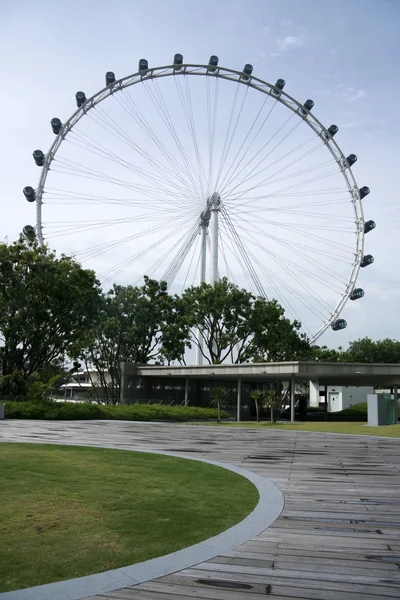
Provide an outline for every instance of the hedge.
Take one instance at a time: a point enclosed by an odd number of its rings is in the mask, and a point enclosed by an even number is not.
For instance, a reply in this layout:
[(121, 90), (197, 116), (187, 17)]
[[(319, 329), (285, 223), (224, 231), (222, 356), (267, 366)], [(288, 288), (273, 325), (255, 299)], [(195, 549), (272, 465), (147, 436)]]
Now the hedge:
[[(90, 420), (94, 419), (113, 420), (146, 421), (175, 421), (182, 422), (192, 420), (200, 420), (217, 419), (217, 410), (195, 407), (153, 405), (142, 405), (138, 404), (127, 406), (90, 404), (86, 403), (54, 403), (42, 404), (27, 402), (6, 402), (5, 419), (29, 419), (52, 420)], [(227, 414), (221, 410), (221, 418), (227, 418)]]

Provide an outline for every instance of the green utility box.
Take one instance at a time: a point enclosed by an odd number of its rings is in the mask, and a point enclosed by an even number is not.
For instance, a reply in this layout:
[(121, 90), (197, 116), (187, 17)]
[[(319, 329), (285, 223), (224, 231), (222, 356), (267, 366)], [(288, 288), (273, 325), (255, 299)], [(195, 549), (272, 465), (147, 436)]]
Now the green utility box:
[(396, 424), (398, 419), (397, 399), (394, 395), (388, 394), (368, 394), (368, 425), (373, 426), (380, 426)]

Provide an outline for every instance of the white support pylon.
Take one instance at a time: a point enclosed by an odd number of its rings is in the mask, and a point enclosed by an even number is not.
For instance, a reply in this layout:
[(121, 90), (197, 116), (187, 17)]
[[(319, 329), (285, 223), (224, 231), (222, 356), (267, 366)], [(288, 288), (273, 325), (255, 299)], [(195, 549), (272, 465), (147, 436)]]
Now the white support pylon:
[(214, 193), (211, 197), (210, 207), (211, 213), (210, 226), (211, 224), (211, 265), (210, 282), (213, 286), (218, 279), (218, 259), (219, 225), (219, 216), (221, 200), (220, 199), (220, 195), (218, 193)]
[[(200, 266), (199, 285), (205, 282), (206, 278), (206, 270), (207, 250), (207, 246), (206, 239), (208, 227), (208, 221), (203, 220), (200, 227), (201, 243), (200, 250), (201, 254), (200, 259)], [(200, 367), (203, 363), (203, 338), (201, 334), (201, 330), (199, 328), (197, 331), (197, 336), (198, 344), (196, 354), (196, 364)]]

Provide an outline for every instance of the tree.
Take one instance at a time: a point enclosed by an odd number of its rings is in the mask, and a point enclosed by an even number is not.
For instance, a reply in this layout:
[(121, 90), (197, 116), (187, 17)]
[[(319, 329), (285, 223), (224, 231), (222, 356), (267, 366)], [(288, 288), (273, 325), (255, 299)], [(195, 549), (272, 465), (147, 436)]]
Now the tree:
[(263, 391), (259, 389), (253, 389), (255, 390), (251, 390), (249, 394), (255, 404), (257, 422), (261, 421), (260, 420), (259, 415), (259, 411), (260, 405), (259, 407), (260, 399), (261, 401), (263, 395)]
[(264, 393), (263, 404), (265, 407), (270, 409), (270, 413), (271, 423), (275, 423), (275, 411), (279, 406), (279, 399), (277, 394), (275, 390), (266, 390)]
[[(223, 278), (212, 285), (204, 283), (197, 287), (188, 288), (182, 295), (182, 310), (191, 334), (191, 339), (194, 344), (200, 347), (204, 357), (211, 364), (219, 364), (229, 359), (232, 363), (240, 363), (248, 361), (283, 360), (292, 359), (309, 351), (309, 344), (307, 339), (299, 334), (300, 325), (297, 321), (292, 323), (284, 317), (284, 309), (274, 300), (268, 301), (263, 298), (257, 298), (252, 294)], [(198, 341), (198, 331), (203, 344)]]
[(21, 238), (12, 244), (0, 244), (0, 340), (2, 344), (0, 356), (1, 393), (7, 397), (26, 395), (29, 378), (36, 372), (42, 378), (42, 373), (56, 361), (63, 361), (70, 351), (72, 345), (79, 346), (87, 329), (96, 321), (100, 299), (100, 286), (93, 271), (83, 269), (74, 259), (63, 255), (59, 258), (46, 247), (39, 246), (34, 242), (27, 242)]
[(400, 363), (400, 341), (395, 340), (388, 338), (381, 340), (374, 341), (367, 337), (351, 342), (347, 351), (351, 361), (355, 362), (374, 363)]
[(330, 349), (325, 345), (321, 347), (314, 346), (313, 351), (313, 360), (317, 360), (323, 362), (351, 362), (351, 358), (348, 352), (343, 350), (343, 349), (340, 345), (337, 350), (335, 349)]
[[(176, 313), (175, 299), (167, 293), (167, 286), (165, 282), (159, 282), (145, 277), (141, 287), (115, 285), (109, 293), (104, 295), (98, 322), (87, 333), (85, 349), (78, 348), (75, 354), (76, 359), (83, 362), (91, 377), (96, 400), (108, 403), (118, 403), (120, 398), (121, 362), (128, 361), (141, 364), (146, 364), (156, 359), (163, 361), (182, 360), (188, 340), (185, 325)], [(91, 370), (95, 371), (95, 378), (91, 376)]]
[(217, 386), (218, 387), (214, 387), (211, 391), (211, 404), (217, 407), (217, 422), (220, 423), (221, 421), (220, 412), (227, 395), (227, 391), (225, 388)]

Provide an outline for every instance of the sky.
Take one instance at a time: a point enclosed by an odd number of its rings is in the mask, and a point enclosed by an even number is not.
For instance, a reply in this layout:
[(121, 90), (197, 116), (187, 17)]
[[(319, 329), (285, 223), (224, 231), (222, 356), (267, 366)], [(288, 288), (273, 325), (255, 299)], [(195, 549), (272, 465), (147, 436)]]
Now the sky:
[[(221, 0), (217, 1), (167, 0), (96, 2), (16, 0), (0, 2), (0, 51), (3, 58), (0, 103), (2, 118), (0, 123), (2, 179), (0, 240), (16, 238), (24, 225), (35, 222), (35, 207), (24, 200), (21, 189), (26, 185), (36, 186), (40, 173), (32, 158), (34, 148), (47, 150), (54, 138), (48, 120), (57, 115), (64, 122), (76, 109), (74, 93), (83, 89), (88, 97), (104, 86), (104, 72), (112, 70), (120, 77), (136, 72), (139, 59), (145, 57), (151, 66), (171, 64), (175, 52), (183, 53), (186, 62), (204, 64), (212, 53), (220, 57), (220, 65), (241, 70), (245, 63), (252, 63), (255, 76), (273, 83), (279, 78), (285, 79), (287, 93), (300, 100), (314, 99), (317, 118), (327, 126), (334, 122), (340, 127), (336, 139), (345, 154), (355, 153), (359, 159), (353, 170), (358, 186), (370, 186), (371, 194), (363, 200), (365, 219), (376, 220), (377, 228), (365, 237), (365, 253), (374, 255), (375, 264), (361, 270), (357, 285), (365, 290), (365, 298), (356, 302), (348, 302), (342, 314), (349, 324), (346, 330), (334, 333), (329, 329), (318, 342), (333, 346), (346, 345), (348, 341), (367, 336), (377, 339), (388, 337), (400, 339), (398, 312), (400, 296), (397, 238), (400, 222), (397, 193), (399, 112), (397, 106), (400, 84), (397, 76), (400, 53), (400, 0), (303, 0)], [(86, 215), (83, 205), (56, 208), (59, 221), (71, 214)], [(71, 238), (78, 249), (91, 243), (90, 234), (84, 231)], [(56, 235), (48, 242), (57, 250), (76, 250), (73, 246), (64, 246)], [(343, 241), (346, 233), (331, 236), (328, 254), (336, 240)], [(347, 218), (338, 204), (334, 209), (339, 220)], [(195, 98), (194, 105), (198, 115), (202, 109), (201, 101)], [(85, 181), (79, 191), (89, 193), (89, 183)], [(146, 148), (146, 141), (137, 134), (136, 140)], [(166, 92), (167, 101), (173, 103), (172, 93)], [(111, 137), (99, 140), (108, 147)], [(115, 218), (125, 215), (113, 208)], [(324, 293), (316, 284), (315, 295)], [(117, 145), (120, 156), (124, 154), (122, 146)], [(79, 161), (84, 154), (77, 153), (74, 158)], [(326, 269), (332, 269), (327, 255)], [(257, 110), (251, 102), (247, 110)]]

